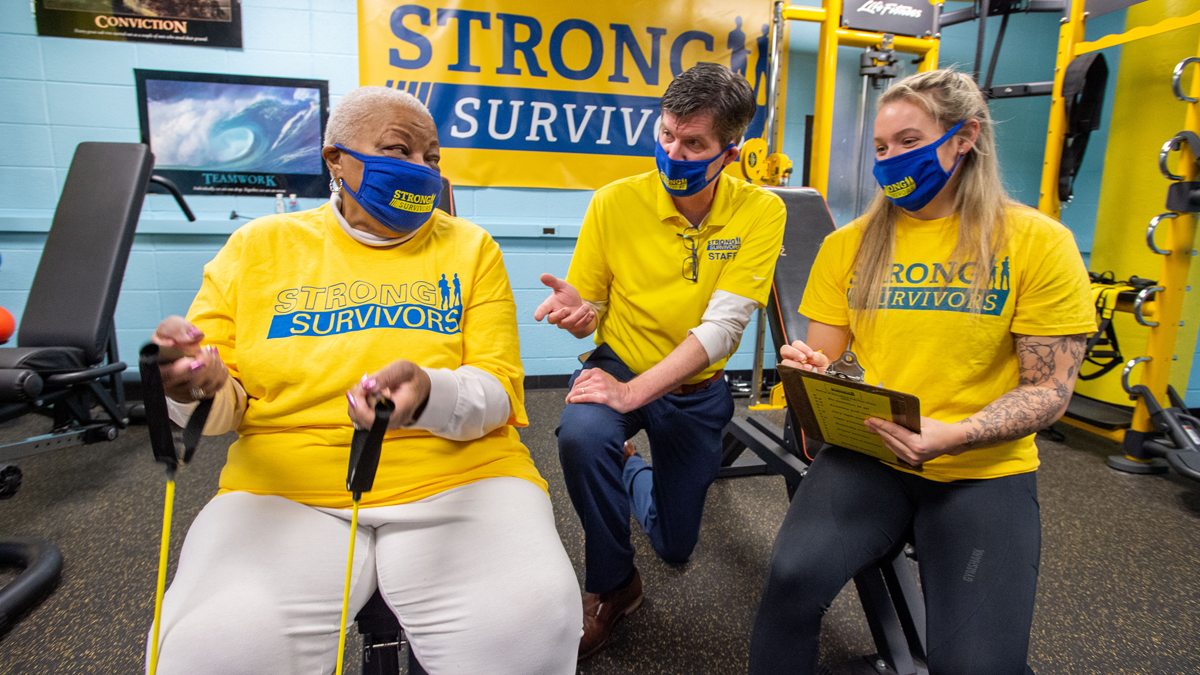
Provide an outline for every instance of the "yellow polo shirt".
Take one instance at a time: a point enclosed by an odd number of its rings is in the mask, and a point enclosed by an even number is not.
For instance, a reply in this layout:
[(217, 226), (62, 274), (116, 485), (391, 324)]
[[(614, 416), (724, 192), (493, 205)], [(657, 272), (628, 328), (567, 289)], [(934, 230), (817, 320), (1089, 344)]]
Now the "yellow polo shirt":
[[(923, 416), (952, 424), (974, 414), (1019, 385), (1019, 368), (1015, 334), (1042, 336), (1086, 334), (1096, 329), (1088, 275), (1071, 232), (1060, 223), (1028, 207), (1013, 205), (1005, 211), (1008, 242), (990, 267), (949, 259), (957, 239), (958, 217), (922, 221), (902, 214), (897, 220), (895, 254), (885, 300), (872, 323), (856, 326), (852, 348), (865, 368), (867, 383), (917, 395)], [(814, 263), (799, 311), (810, 319), (835, 326), (852, 325), (847, 296), (854, 284), (853, 260), (863, 233), (859, 219), (832, 233), (825, 240)], [(937, 481), (995, 478), (1034, 470), (1040, 465), (1033, 434), (1000, 445), (941, 456), (924, 463), (920, 476)], [(975, 297), (968, 290), (977, 274), (988, 274), (987, 291)]]
[[(597, 191), (588, 207), (567, 277), (585, 300), (609, 302), (595, 335), (596, 345), (607, 343), (634, 373), (640, 374), (660, 362), (686, 338), (689, 330), (698, 326), (714, 291), (721, 290), (756, 301), (760, 307), (766, 305), (776, 261), (781, 249), (786, 213), (782, 200), (762, 188), (722, 173), (718, 175), (712, 208), (700, 229), (698, 241), (698, 280), (694, 282), (683, 276), (685, 260), (691, 256), (681, 236), (689, 226), (662, 185), (657, 170), (613, 182)], [(689, 382), (700, 382), (724, 367), (728, 356), (711, 365)]]
[(488, 477), (519, 477), (546, 488), (515, 428), (527, 425), (514, 300), (498, 244), (479, 226), (437, 210), (411, 239), (391, 248), (373, 248), (354, 241), (339, 226), (329, 204), (313, 210), (262, 217), (238, 229), (204, 270), (203, 284), (187, 315), (205, 334), (205, 344), (217, 346), (232, 376), (240, 380), (250, 399), (220, 477), (221, 492), (238, 491), (282, 496), (311, 506), (348, 508), (352, 500), (345, 487), (352, 430), (345, 393), (367, 372), (374, 372), (400, 358), (424, 367), (454, 369), (467, 364), (495, 376), (508, 394), (511, 412), (506, 424), (472, 441), (454, 441), (412, 427), (387, 433), (373, 490), (363, 495), (362, 506), (384, 506), (414, 501)]

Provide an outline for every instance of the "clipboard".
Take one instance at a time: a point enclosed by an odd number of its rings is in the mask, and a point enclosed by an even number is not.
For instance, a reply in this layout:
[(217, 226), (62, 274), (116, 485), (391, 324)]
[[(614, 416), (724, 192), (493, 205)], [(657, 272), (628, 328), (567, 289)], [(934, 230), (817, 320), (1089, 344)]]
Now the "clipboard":
[[(794, 419), (802, 428), (807, 438), (844, 447), (869, 455), (887, 463), (919, 471), (921, 467), (913, 467), (900, 461), (878, 436), (867, 429), (863, 422), (868, 417), (886, 419), (920, 434), (920, 400), (913, 395), (869, 385), (846, 376), (822, 374), (780, 364), (777, 368)], [(861, 377), (863, 372), (852, 352), (847, 351), (834, 365), (849, 363)]]

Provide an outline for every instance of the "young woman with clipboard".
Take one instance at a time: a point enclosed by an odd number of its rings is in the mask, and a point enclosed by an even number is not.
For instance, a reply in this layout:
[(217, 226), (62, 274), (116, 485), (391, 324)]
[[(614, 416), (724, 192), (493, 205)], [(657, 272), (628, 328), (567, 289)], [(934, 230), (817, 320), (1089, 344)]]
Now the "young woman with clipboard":
[[(882, 188), (865, 215), (827, 237), (814, 264), (800, 309), (810, 320), (807, 339), (782, 348), (783, 363), (820, 372), (851, 344), (866, 371), (866, 382), (919, 396), (923, 413), (920, 435), (878, 418), (864, 422), (903, 463), (894, 465), (832, 445), (821, 449), (796, 494), (778, 536), (751, 644), (750, 673), (817, 673), (820, 618), (843, 586), (861, 569), (895, 551), (909, 533), (915, 538), (927, 610), (928, 664), (930, 674), (1019, 675), (1025, 673), (1040, 553), (1040, 522), (1036, 491), (1037, 450), (1032, 436), (1064, 413), (1084, 351), (1085, 334), (1096, 330), (1087, 274), (1071, 233), (1058, 222), (1008, 198), (1001, 184), (987, 102), (969, 76), (942, 69), (902, 79), (880, 97), (875, 127), (876, 176)], [(921, 466), (920, 475), (903, 465)]]

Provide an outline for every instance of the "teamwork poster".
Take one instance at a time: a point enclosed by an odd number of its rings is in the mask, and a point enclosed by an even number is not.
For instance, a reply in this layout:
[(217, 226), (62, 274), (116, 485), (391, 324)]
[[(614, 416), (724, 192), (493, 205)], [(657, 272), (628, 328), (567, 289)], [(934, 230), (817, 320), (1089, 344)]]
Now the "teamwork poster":
[(174, 181), (186, 194), (255, 195), (296, 194), (300, 197), (325, 197), (328, 193), (328, 177), (320, 152), (328, 102), (327, 81), (269, 78), (135, 69), (142, 136), (156, 157), (155, 172)]
[(757, 94), (760, 109), (746, 137), (761, 136), (765, 125), (769, 66), (770, 0), (615, 0), (599, 3), (545, 2), (537, 0), (359, 0), (360, 84), (401, 88), (415, 95), (430, 108), (439, 129), (443, 173), (457, 185), (593, 189), (623, 177), (652, 170), (661, 95), (675, 76), (700, 61), (720, 63), (745, 76)]
[(34, 0), (38, 34), (47, 36), (216, 47), (242, 48), (240, 0)]

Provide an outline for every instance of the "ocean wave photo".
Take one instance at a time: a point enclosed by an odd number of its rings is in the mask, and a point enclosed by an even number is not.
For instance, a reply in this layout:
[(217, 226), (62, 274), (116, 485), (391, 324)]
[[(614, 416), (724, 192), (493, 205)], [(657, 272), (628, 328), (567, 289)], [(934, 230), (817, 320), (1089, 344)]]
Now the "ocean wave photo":
[(317, 175), (322, 173), (320, 95), (317, 89), (160, 80), (146, 80), (146, 89), (151, 148), (155, 155), (157, 168)]

